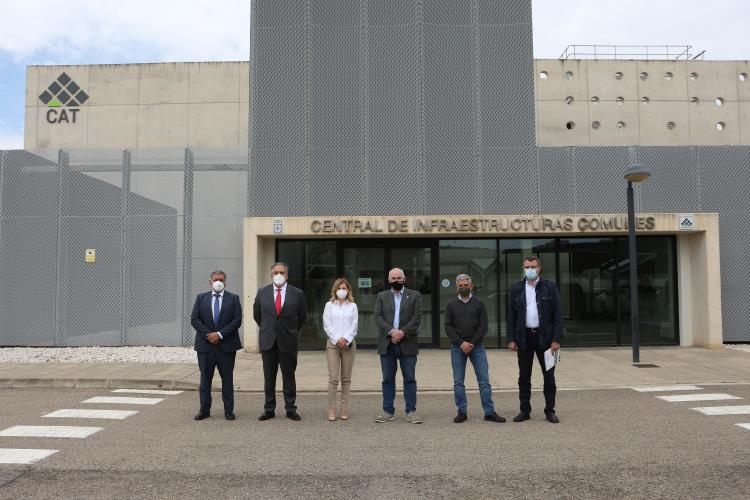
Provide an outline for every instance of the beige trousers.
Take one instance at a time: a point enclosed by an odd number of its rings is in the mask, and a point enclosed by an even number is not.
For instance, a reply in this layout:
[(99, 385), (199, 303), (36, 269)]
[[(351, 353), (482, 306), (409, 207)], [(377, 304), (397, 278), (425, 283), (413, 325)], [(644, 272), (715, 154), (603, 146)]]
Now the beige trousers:
[(353, 341), (349, 349), (342, 349), (333, 344), (329, 338), (326, 342), (326, 352), (329, 376), (328, 393), (328, 409), (334, 409), (336, 405), (336, 396), (339, 380), (341, 383), (341, 408), (348, 408), (351, 381), (351, 377), (356, 351), (356, 342)]

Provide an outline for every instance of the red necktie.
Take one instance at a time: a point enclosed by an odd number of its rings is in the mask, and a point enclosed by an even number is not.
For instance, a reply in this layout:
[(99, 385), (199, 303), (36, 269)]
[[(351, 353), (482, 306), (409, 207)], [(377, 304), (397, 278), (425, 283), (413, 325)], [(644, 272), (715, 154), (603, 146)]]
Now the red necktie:
[(277, 293), (275, 301), (275, 309), (277, 317), (281, 315), (280, 314), (282, 305), (281, 288), (277, 288)]

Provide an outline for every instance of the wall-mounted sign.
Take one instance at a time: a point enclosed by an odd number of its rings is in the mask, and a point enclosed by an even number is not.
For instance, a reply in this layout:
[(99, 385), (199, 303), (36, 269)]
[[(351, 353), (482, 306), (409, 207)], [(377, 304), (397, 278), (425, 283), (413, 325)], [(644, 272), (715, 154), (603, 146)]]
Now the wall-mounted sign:
[(88, 263), (94, 263), (96, 260), (96, 249), (92, 248), (89, 248), (85, 250), (85, 262)]
[(371, 288), (372, 286), (372, 278), (370, 277), (361, 277), (359, 278), (358, 279), (358, 288), (362, 289), (363, 288)]
[(67, 74), (64, 72), (46, 88), (38, 97), (49, 109), (46, 114), (46, 121), (51, 124), (76, 123), (77, 113), (80, 111), (79, 106), (85, 103), (89, 98), (88, 94)]
[(273, 233), (275, 234), (279, 234), (283, 233), (283, 220), (281, 219), (274, 219), (273, 224)]
[(678, 221), (678, 229), (682, 231), (683, 230), (695, 230), (695, 218), (694, 214), (680, 214)]
[(444, 288), (448, 288), (450, 285), (450, 280), (448, 279), (443, 279), (441, 283), (442, 287)]

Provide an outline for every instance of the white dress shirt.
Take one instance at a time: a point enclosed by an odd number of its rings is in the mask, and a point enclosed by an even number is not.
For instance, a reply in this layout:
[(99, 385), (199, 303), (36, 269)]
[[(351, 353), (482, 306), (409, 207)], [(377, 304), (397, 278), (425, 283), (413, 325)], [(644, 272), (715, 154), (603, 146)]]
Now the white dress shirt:
[(539, 317), (536, 299), (535, 287), (538, 282), (538, 280), (531, 285), (527, 280), (525, 284), (526, 304), (526, 320), (525, 318), (526, 328), (539, 328)]
[[(213, 318), (213, 314), (215, 303), (218, 299), (219, 305), (219, 310), (221, 313), (221, 309), (223, 301), (223, 297), (224, 291), (218, 293), (219, 297), (218, 298), (213, 295), (217, 295), (217, 294), (212, 288), (212, 294), (211, 313)], [(223, 341), (223, 336), (221, 332), (217, 331), (218, 334)]]
[(358, 309), (356, 304), (347, 300), (343, 304), (337, 300), (327, 302), (324, 309), (323, 320), (324, 331), (334, 345), (340, 339), (345, 337), (347, 344), (351, 344), (357, 334), (358, 324)]
[[(285, 299), (287, 288), (287, 283), (285, 282), (280, 289), (281, 291), (281, 305), (283, 308), (284, 302), (285, 304)], [(279, 288), (274, 284), (273, 287), (273, 299), (275, 305), (275, 303)]]

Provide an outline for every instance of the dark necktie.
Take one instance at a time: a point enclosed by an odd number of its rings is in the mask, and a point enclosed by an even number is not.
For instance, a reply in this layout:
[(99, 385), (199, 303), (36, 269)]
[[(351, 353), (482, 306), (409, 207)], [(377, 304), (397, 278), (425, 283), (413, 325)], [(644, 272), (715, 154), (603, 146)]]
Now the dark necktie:
[(220, 295), (216, 294), (213, 295), (214, 299), (213, 314), (214, 318), (214, 322), (217, 327), (218, 327), (220, 311)]

